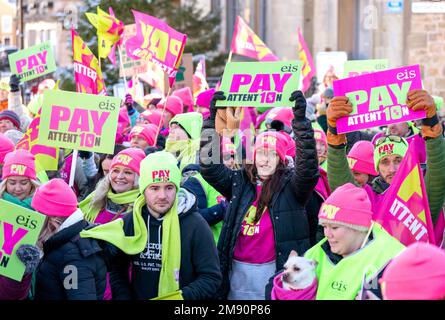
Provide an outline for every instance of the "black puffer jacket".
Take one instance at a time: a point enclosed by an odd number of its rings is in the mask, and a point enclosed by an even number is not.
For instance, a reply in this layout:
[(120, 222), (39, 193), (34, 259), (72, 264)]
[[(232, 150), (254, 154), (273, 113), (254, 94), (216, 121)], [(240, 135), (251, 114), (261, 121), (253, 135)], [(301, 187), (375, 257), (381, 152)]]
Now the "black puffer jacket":
[(44, 256), (36, 272), (35, 300), (102, 300), (106, 285), (106, 278), (107, 268), (102, 255), (102, 250), (97, 241), (89, 238), (80, 238), (79, 233), (90, 224), (86, 221), (82, 220), (65, 229), (62, 230), (54, 235), (44, 243)]
[[(280, 190), (273, 197), (271, 202), (268, 206), (274, 230), (276, 257), (276, 269), (280, 270), (286, 261), (291, 250), (296, 250), (301, 256), (311, 247), (309, 222), (304, 206), (310, 197), (319, 177), (317, 153), (313, 130), (308, 120), (298, 121), (292, 121), (293, 130), (295, 135), (296, 151), (295, 168), (286, 170)], [(254, 201), (256, 191), (254, 186), (250, 181), (245, 170), (232, 171), (221, 164), (206, 164), (201, 158), (201, 173), (205, 180), (226, 198), (229, 202), (218, 244), (218, 248), (223, 278), (223, 282), (218, 294), (219, 298), (225, 299), (229, 290), (229, 275), (235, 246), (245, 214)], [(206, 122), (204, 128), (211, 128), (212, 123)]]

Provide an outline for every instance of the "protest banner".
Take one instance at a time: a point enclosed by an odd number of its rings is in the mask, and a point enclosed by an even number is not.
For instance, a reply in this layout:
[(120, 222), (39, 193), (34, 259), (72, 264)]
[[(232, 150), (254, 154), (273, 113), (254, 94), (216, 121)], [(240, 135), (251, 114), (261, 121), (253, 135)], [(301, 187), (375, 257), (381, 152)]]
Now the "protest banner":
[(226, 95), (227, 99), (224, 101), (220, 100), (216, 103), (218, 107), (225, 107), (229, 106), (236, 107), (290, 107), (294, 105), (289, 100), (292, 92), (298, 89), (300, 76), (302, 65), (302, 61), (281, 61), (277, 62), (232, 62), (227, 64), (223, 76), (222, 82), (219, 90), (223, 91)]
[[(188, 53), (184, 53), (182, 57), (180, 65), (179, 64), (177, 75), (176, 73), (176, 78), (175, 82), (172, 87), (172, 91), (173, 91), (187, 87), (192, 88), (193, 86), (193, 59), (192, 54)], [(165, 88), (169, 85), (166, 83)], [(166, 79), (164, 80), (168, 80), (167, 76)]]
[(46, 216), (39, 213), (20, 206), (4, 200), (0, 198), (0, 274), (20, 282), (25, 271), (25, 265), (20, 261), (15, 253), (18, 248), (23, 244), (29, 244), (34, 245), (37, 241), (41, 230), (45, 221)]
[(147, 62), (141, 59), (137, 60), (132, 59), (127, 53), (125, 48), (126, 42), (137, 34), (136, 28), (136, 24), (131, 24), (124, 27), (123, 39), (122, 52), (122, 62), (119, 75), (121, 77), (130, 77), (147, 72), (148, 70), (148, 66)]
[(35, 155), (36, 169), (37, 173), (43, 170), (58, 170), (59, 151), (59, 147), (51, 147), (39, 144), (38, 145), (38, 141), (40, 122), (40, 113), (37, 113), (36, 117), (32, 120), (28, 127), (28, 129), (21, 140), (16, 145), (15, 149), (24, 149), (29, 151)]
[(140, 59), (153, 62), (157, 64), (169, 75), (171, 87), (175, 78), (186, 42), (187, 36), (177, 31), (169, 26), (164, 21), (140, 12), (132, 10), (135, 19), (137, 30), (137, 35), (126, 41), (126, 47), (127, 53), (131, 58), (136, 60)]
[(424, 110), (418, 111), (411, 111), (406, 105), (406, 98), (409, 91), (415, 89), (422, 89), (420, 70), (419, 66), (415, 65), (367, 74), (351, 78), (334, 81), (333, 87), (335, 96), (347, 96), (353, 106), (353, 111), (349, 116), (341, 118), (337, 120), (337, 133), (343, 133), (396, 123), (403, 122), (425, 118), (426, 114)]
[[(376, 211), (372, 219), (381, 225), (394, 237), (406, 246), (417, 241), (435, 243), (433, 227), (422, 171), (419, 162), (419, 154), (415, 144), (410, 144), (408, 149), (390, 186), (385, 194), (378, 211)], [(391, 144), (383, 144), (381, 148), (391, 148)]]
[(257, 35), (253, 31), (243, 19), (238, 15), (235, 24), (232, 38), (230, 54), (228, 62), (231, 62), (231, 57), (233, 53), (244, 56), (260, 61), (277, 61), (279, 60)]
[(388, 67), (389, 63), (387, 59), (375, 59), (371, 60), (350, 60), (345, 62), (343, 78), (348, 78), (379, 71), (386, 70)]
[(48, 41), (43, 43), (17, 52), (9, 55), (8, 56), (11, 72), (16, 75), (21, 79), (21, 82), (25, 82), (36, 78), (55, 71), (56, 69), (56, 63), (50, 41)]
[(73, 28), (72, 30), (72, 39), (73, 59), (73, 63), (75, 75), (76, 91), (91, 94), (106, 94), (106, 89), (100, 66), (98, 60)]
[(43, 104), (41, 114), (39, 137), (39, 144), (50, 146), (55, 146), (65, 148), (111, 154), (113, 153), (118, 120), (119, 108), (121, 103), (120, 99), (113, 97), (86, 94), (63, 91), (52, 91), (48, 90), (44, 94)]

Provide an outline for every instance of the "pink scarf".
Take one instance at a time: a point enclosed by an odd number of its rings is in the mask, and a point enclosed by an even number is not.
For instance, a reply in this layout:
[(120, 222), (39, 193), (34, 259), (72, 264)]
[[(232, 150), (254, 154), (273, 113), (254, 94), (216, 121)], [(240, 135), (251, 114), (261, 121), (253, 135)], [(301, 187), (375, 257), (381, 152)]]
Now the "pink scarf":
[(310, 287), (304, 289), (298, 290), (284, 290), (282, 286), (282, 281), (281, 279), (282, 273), (281, 273), (275, 277), (273, 283), (273, 288), (271, 294), (272, 300), (315, 300), (317, 289), (317, 279), (314, 280)]

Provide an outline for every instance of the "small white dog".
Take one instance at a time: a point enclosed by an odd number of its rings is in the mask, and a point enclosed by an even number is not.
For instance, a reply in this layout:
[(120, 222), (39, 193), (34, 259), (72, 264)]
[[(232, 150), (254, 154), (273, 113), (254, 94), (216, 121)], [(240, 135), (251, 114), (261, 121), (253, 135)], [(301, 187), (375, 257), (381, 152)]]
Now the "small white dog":
[(281, 277), (283, 289), (288, 290), (299, 290), (307, 288), (312, 285), (316, 277), (315, 269), (317, 264), (317, 262), (313, 260), (310, 260), (304, 257), (300, 257), (296, 251), (292, 250), (287, 261), (284, 265), (285, 270), (283, 272)]

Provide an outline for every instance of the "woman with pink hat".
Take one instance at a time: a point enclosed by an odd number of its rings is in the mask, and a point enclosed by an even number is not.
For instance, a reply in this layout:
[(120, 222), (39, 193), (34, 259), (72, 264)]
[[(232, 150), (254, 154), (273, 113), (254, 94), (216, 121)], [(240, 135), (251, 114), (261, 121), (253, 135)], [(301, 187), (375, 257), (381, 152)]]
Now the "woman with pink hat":
[(305, 257), (314, 260), (317, 264), (315, 272), (318, 282), (316, 300), (354, 300), (362, 289), (364, 277), (366, 277), (366, 283), (372, 282), (378, 290), (377, 279), (381, 271), (389, 261), (402, 251), (404, 247), (399, 241), (391, 236), (379, 225), (372, 221), (372, 213), (371, 202), (365, 190), (348, 183), (334, 191), (323, 204), (319, 213), (319, 223), (324, 229), (325, 238), (305, 253)]
[(203, 115), (203, 119), (207, 119), (210, 115), (209, 109), (210, 107), (210, 103), (212, 99), (215, 92), (214, 88), (201, 92), (196, 98), (195, 109), (195, 111), (200, 113)]
[(132, 205), (138, 194), (139, 167), (141, 161), (145, 158), (145, 154), (141, 149), (135, 148), (128, 148), (118, 153), (113, 159), (110, 166), (109, 172), (98, 184), (95, 191), (82, 201), (79, 206), (85, 215), (85, 219), (91, 222), (96, 223), (103, 224), (121, 217), (132, 210)]
[[(106, 265), (102, 255), (102, 250), (97, 241), (93, 239), (80, 237), (79, 233), (89, 226), (82, 212), (77, 206), (77, 197), (70, 187), (61, 179), (55, 178), (38, 188), (33, 198), (31, 205), (37, 211), (47, 216), (38, 240), (37, 245), (44, 253), (36, 272), (35, 295), (35, 300), (103, 300), (106, 282)], [(74, 282), (69, 281), (70, 274), (73, 278)]]
[[(288, 143), (281, 133), (270, 131), (262, 133), (256, 137), (254, 149), (254, 162), (239, 170), (231, 170), (217, 160), (200, 158), (201, 173), (205, 180), (225, 197), (229, 203), (225, 216), (218, 246), (223, 283), (217, 294), (220, 299), (265, 300), (265, 287), (270, 277), (282, 268), (292, 249), (302, 254), (311, 247), (311, 233), (317, 226), (311, 229), (305, 208), (319, 177), (315, 141), (310, 123), (305, 117), (306, 101), (301, 91), (295, 91), (289, 99), (294, 102), (292, 126), (295, 140), (296, 161), (293, 168), (288, 167), (286, 154), (289, 149)], [(204, 124), (203, 129), (214, 129), (216, 116), (215, 101), (224, 98), (220, 92), (215, 94), (211, 106), (211, 116)]]
[(356, 142), (351, 149), (347, 157), (350, 168), (354, 177), (355, 182), (362, 187), (371, 189), (371, 186), (369, 185), (378, 173), (375, 169), (374, 158), (374, 146), (370, 141), (361, 140), (363, 141)]
[(158, 136), (158, 129), (157, 125), (151, 124), (147, 124), (143, 125), (138, 125), (132, 128), (130, 132), (130, 146), (133, 148), (138, 148), (144, 150), (150, 146), (156, 146), (157, 144), (155, 140)]
[(39, 184), (36, 177), (35, 162), (35, 158), (33, 154), (28, 151), (23, 149), (20, 149), (9, 153), (5, 155), (2, 171), (2, 181), (0, 184), (0, 197), (3, 199), (29, 209), (31, 209), (31, 202), (35, 191)]

